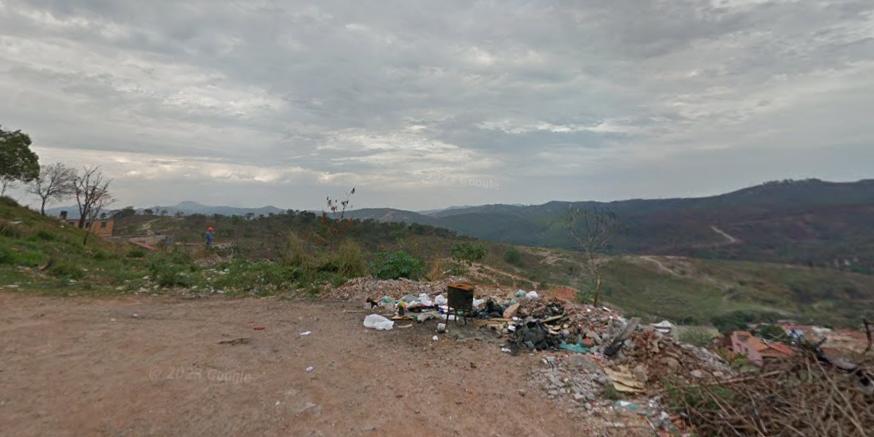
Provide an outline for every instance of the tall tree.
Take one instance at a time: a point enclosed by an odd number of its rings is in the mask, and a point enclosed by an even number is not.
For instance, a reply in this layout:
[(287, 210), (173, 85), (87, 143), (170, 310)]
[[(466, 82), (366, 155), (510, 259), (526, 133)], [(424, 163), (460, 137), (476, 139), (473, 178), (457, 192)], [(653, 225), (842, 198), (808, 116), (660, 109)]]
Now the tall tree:
[(31, 140), (27, 134), (23, 133), (19, 130), (15, 131), (5, 131), (0, 126), (0, 195), (5, 194), (6, 189), (17, 181), (28, 183), (39, 176), (39, 170), (38, 157), (34, 152), (30, 150)]
[(619, 225), (615, 213), (593, 209), (570, 208), (566, 217), (566, 226), (570, 235), (575, 241), (579, 250), (583, 253), (585, 260), (585, 267), (590, 277), (593, 304), (598, 306), (602, 287), (602, 256), (609, 246), (610, 240)]
[(45, 215), (45, 207), (47, 203), (52, 200), (60, 200), (73, 194), (75, 190), (76, 173), (74, 169), (67, 167), (60, 163), (56, 163), (41, 168), (38, 177), (34, 179), (29, 187), (28, 191), (33, 194), (37, 195), (41, 200), (40, 209), (40, 214)]
[[(111, 180), (106, 178), (96, 165), (95, 167), (85, 167), (80, 175), (76, 176), (74, 184), (74, 192), (80, 215), (78, 225), (81, 228), (88, 226), (90, 232), (90, 225), (99, 215), (104, 207), (113, 201), (108, 189), (110, 184)], [(83, 243), (87, 242), (88, 232)]]

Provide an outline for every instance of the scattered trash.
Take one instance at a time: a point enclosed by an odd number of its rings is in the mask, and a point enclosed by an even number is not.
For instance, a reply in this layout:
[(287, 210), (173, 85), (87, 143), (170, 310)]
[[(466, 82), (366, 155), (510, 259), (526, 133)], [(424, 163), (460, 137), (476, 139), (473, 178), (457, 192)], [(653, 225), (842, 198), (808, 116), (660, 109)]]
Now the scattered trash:
[(539, 297), (538, 293), (535, 291), (531, 291), (525, 294), (525, 298), (531, 300), (538, 299)]
[(503, 312), (503, 318), (508, 319), (512, 319), (516, 314), (520, 306), (520, 304), (519, 303), (515, 303), (506, 308)]
[(244, 344), (248, 344), (251, 342), (251, 338), (247, 337), (239, 337), (241, 338), (237, 338), (229, 340), (223, 340), (218, 342), (218, 344), (237, 345)]
[(613, 386), (617, 391), (625, 393), (637, 393), (642, 392), (644, 388), (644, 384), (638, 380), (624, 367), (620, 367), (619, 370), (614, 370), (609, 368), (605, 368), (604, 371), (608, 376), (612, 382)]
[(306, 368), (305, 371), (309, 373), (313, 371), (314, 371), (314, 367), (312, 366), (310, 366)]
[(502, 347), (501, 350), (501, 352), (508, 353), (512, 353), (512, 351), (511, 349), (506, 347)]
[(309, 331), (305, 331), (298, 334), (301, 336), (308, 336), (313, 332)]
[(446, 332), (446, 324), (444, 323), (438, 323), (436, 328), (438, 333), (442, 333)]
[(566, 350), (571, 352), (580, 353), (589, 353), (589, 348), (581, 344), (575, 343), (568, 343), (562, 342), (559, 346), (560, 349)]
[(262, 326), (254, 326), (253, 329), (257, 331), (261, 331), (266, 329), (266, 327)]
[(366, 316), (363, 323), (365, 328), (370, 328), (378, 330), (391, 330), (395, 322), (377, 314), (371, 314)]
[(436, 335), (435, 334), (432, 338), (433, 341), (438, 341), (439, 339), (440, 338)]
[(398, 325), (397, 328), (403, 329), (407, 328), (411, 328), (413, 325), (411, 322), (410, 324), (402, 325)]

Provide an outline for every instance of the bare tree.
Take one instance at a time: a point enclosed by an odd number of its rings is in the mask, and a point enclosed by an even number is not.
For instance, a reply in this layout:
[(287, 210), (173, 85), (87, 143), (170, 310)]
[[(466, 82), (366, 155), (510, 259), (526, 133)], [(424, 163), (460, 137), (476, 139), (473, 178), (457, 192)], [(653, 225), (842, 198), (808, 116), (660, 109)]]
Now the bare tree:
[[(332, 215), (342, 221), (345, 217), (345, 212), (350, 205), (351, 196), (355, 194), (357, 188), (353, 186), (353, 188), (349, 192), (345, 194), (345, 199), (332, 199), (329, 195), (327, 198), (327, 205)], [(328, 214), (323, 210), (323, 217)]]
[(99, 216), (105, 206), (109, 205), (113, 200), (108, 190), (111, 180), (106, 178), (96, 165), (95, 167), (87, 167), (75, 178), (74, 191), (80, 215), (78, 226), (87, 230), (82, 244), (87, 244), (87, 241), (93, 221)]
[(72, 195), (75, 191), (74, 185), (76, 178), (76, 174), (74, 169), (66, 167), (61, 163), (56, 163), (51, 165), (42, 167), (38, 176), (29, 186), (28, 191), (41, 199), (40, 210), (41, 215), (45, 215), (45, 207), (48, 202), (53, 200), (57, 201)]
[(598, 305), (602, 286), (602, 263), (600, 257), (607, 249), (611, 238), (618, 226), (618, 221), (614, 213), (592, 209), (570, 208), (566, 220), (566, 226), (570, 235), (575, 241), (579, 249), (585, 257), (585, 266), (592, 282), (591, 287), (594, 305)]

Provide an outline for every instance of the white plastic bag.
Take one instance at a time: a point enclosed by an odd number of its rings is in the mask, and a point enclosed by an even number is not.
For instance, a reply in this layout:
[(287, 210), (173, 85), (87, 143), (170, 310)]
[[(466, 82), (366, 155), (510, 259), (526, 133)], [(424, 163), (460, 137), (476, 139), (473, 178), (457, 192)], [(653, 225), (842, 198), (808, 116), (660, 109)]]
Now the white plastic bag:
[(539, 298), (539, 296), (537, 292), (535, 291), (531, 291), (527, 293), (526, 293), (525, 297), (530, 300), (534, 300)]
[(434, 303), (439, 306), (445, 305), (447, 304), (447, 300), (446, 297), (441, 294), (442, 295), (438, 295), (434, 300)]
[(364, 327), (379, 330), (392, 330), (394, 322), (380, 315), (376, 314), (371, 314), (366, 316), (364, 320)]
[(425, 293), (421, 293), (419, 296), (418, 301), (421, 305), (428, 307), (432, 306), (434, 304), (433, 303), (429, 296)]

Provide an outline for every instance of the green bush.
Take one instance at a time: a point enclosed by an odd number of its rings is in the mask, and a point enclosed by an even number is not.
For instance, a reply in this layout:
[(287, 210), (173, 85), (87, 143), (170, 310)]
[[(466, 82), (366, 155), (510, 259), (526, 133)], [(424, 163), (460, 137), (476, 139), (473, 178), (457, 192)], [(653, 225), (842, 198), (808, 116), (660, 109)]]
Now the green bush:
[(15, 256), (9, 248), (5, 246), (0, 246), (0, 264), (15, 264)]
[(753, 323), (768, 322), (774, 322), (780, 318), (780, 314), (762, 311), (749, 311), (740, 310), (714, 316), (710, 322), (722, 333), (728, 333), (737, 330), (743, 330), (748, 329), (748, 325)]
[(180, 286), (185, 287), (193, 285), (194, 279), (192, 273), (196, 272), (196, 267), (188, 256), (180, 252), (175, 252), (170, 254), (155, 254), (150, 258), (148, 268), (151, 278), (162, 287)]
[(35, 237), (41, 240), (46, 241), (52, 241), (56, 239), (55, 237), (56, 236), (51, 233), (45, 230), (39, 230), (35, 235)]
[(522, 256), (518, 249), (514, 247), (509, 247), (505, 252), (503, 257), (505, 262), (512, 265), (518, 266), (522, 266)]
[(475, 262), (480, 261), (485, 258), (487, 251), (485, 246), (478, 244), (463, 242), (465, 243), (458, 243), (452, 246), (451, 251), (451, 255), (454, 259), (465, 262), (469, 264)]
[(755, 335), (768, 340), (775, 341), (788, 341), (788, 337), (784, 329), (779, 326), (770, 324), (764, 324), (757, 327), (755, 331)]
[(129, 251), (128, 250), (127, 257), (130, 258), (144, 258), (146, 255), (146, 251), (140, 248), (134, 248)]
[(380, 279), (397, 279), (401, 278), (418, 279), (424, 272), (424, 263), (420, 260), (403, 251), (385, 252), (378, 253), (376, 259), (371, 266), (371, 271), (374, 276)]
[(221, 276), (215, 281), (214, 285), (221, 288), (226, 288), (241, 291), (272, 291), (291, 286), (295, 280), (303, 279), (302, 270), (298, 267), (280, 264), (265, 260), (257, 261), (238, 260), (231, 263), (227, 268), (228, 273)]
[(339, 246), (335, 253), (329, 255), (331, 262), (335, 267), (334, 271), (347, 278), (364, 276), (367, 271), (367, 265), (365, 261), (363, 253), (359, 245), (351, 241), (346, 241)]
[(469, 271), (468, 266), (464, 263), (457, 260), (453, 260), (449, 265), (448, 273), (452, 276), (462, 276), (466, 275)]
[(77, 280), (82, 278), (85, 276), (85, 272), (79, 267), (63, 261), (54, 261), (47, 270), (50, 275), (60, 278), (67, 279), (73, 279)]
[(681, 342), (700, 347), (705, 347), (710, 345), (714, 337), (711, 331), (709, 331), (705, 328), (695, 327), (686, 327), (681, 329), (678, 338)]

